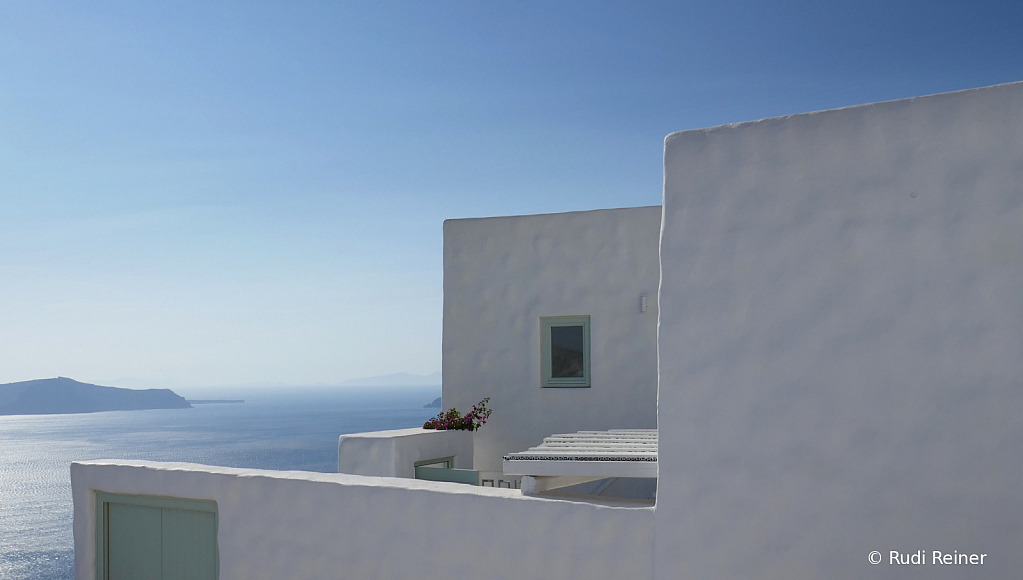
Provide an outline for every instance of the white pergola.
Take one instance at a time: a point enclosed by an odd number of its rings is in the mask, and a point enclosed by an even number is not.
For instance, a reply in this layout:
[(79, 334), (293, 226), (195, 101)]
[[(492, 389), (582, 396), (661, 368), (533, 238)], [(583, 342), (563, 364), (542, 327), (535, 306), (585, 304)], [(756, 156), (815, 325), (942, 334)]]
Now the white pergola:
[(523, 492), (529, 494), (605, 478), (621, 477), (642, 478), (657, 478), (657, 429), (621, 429), (605, 431), (581, 431), (576, 433), (550, 435), (537, 447), (504, 456), (503, 467), (505, 475), (521, 475)]

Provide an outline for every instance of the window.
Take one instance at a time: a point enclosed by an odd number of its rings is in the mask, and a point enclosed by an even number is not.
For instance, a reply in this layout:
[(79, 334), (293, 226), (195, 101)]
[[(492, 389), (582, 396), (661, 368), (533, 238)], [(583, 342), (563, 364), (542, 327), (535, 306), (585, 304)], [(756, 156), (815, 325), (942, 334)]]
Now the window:
[(590, 387), (590, 349), (589, 316), (541, 317), (541, 387)]

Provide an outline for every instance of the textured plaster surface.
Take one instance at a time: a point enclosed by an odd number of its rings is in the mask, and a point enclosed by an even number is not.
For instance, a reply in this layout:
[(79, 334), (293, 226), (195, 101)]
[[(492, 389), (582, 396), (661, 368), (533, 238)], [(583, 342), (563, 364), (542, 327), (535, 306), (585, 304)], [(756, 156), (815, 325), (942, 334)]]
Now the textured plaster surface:
[[(444, 291), (443, 392), (445, 405), (465, 411), (488, 395), (493, 413), (487, 424), (475, 435), (475, 469), (502, 471), (502, 455), (539, 445), (544, 437), (555, 433), (622, 428), (652, 428), (656, 426), (656, 295), (659, 276), (657, 254), (661, 207), (634, 208), (513, 217), (449, 220), (444, 223)], [(540, 316), (590, 315), (592, 387), (588, 388), (540, 388)], [(648, 295), (648, 311), (639, 311), (642, 295)]]
[(132, 461), (93, 461), (71, 464), (77, 580), (93, 580), (95, 573), (95, 491), (213, 500), (218, 503), (220, 572), (221, 580), (338, 579), (386, 580), (471, 578), (520, 579), (651, 578), (653, 508), (623, 508), (521, 496), (520, 491), (417, 480), (303, 472), (283, 472), (214, 467), (191, 464)]
[(436, 430), (413, 428), (360, 433), (340, 436), (338, 452), (338, 472), (362, 475), (411, 478), (415, 475), (414, 464), (419, 461), (454, 456), (455, 468), (472, 470), (473, 452), (473, 432), (457, 430)]
[[(674, 134), (666, 139), (659, 340), (659, 462), (655, 558), (656, 578), (1015, 578), (1023, 568), (1023, 314), (1023, 83)], [(984, 566), (901, 565), (888, 565), (889, 550), (987, 553)], [(867, 562), (872, 549), (885, 555), (881, 565)]]

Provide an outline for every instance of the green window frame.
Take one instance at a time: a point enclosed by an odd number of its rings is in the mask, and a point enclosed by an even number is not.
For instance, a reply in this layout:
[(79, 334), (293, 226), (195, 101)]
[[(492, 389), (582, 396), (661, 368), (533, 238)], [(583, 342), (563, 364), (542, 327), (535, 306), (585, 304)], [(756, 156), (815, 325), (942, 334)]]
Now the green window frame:
[[(219, 578), (219, 549), (217, 540), (219, 533), (219, 515), (216, 501), (156, 496), (117, 494), (96, 491), (95, 545), (96, 549), (96, 580), (107, 580), (110, 576), (110, 514), (111, 506), (130, 506), (159, 510), (162, 518), (173, 517), (184, 512), (200, 512), (212, 514), (213, 520), (212, 538), (213, 578)], [(163, 538), (162, 531), (158, 548), (162, 551), (167, 548), (167, 542), (180, 538)], [(168, 571), (164, 565), (161, 577), (171, 576), (175, 578), (181, 575)], [(169, 514), (164, 515), (164, 510), (170, 510)]]
[[(541, 387), (546, 388), (587, 388), (591, 386), (590, 333), (590, 317), (585, 314), (575, 316), (556, 316), (540, 318), (541, 337)], [(564, 376), (555, 377), (552, 372), (555, 355), (553, 351), (552, 329), (565, 327), (580, 327), (582, 332), (582, 363), (581, 376), (564, 377)]]

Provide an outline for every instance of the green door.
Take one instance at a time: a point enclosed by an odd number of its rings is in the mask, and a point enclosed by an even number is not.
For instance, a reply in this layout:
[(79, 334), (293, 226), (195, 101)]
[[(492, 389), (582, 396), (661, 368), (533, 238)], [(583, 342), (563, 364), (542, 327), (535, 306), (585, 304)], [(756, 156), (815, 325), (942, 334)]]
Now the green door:
[(216, 539), (217, 516), (215, 502), (169, 498), (118, 495), (98, 493), (97, 514), (97, 577), (101, 580), (216, 580), (218, 573), (218, 557)]

